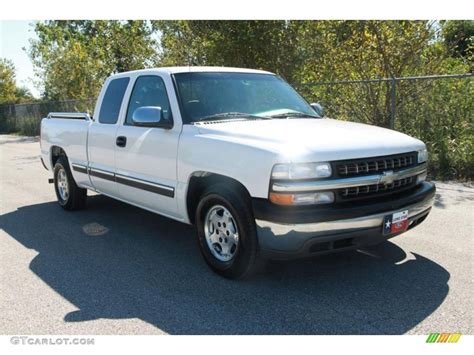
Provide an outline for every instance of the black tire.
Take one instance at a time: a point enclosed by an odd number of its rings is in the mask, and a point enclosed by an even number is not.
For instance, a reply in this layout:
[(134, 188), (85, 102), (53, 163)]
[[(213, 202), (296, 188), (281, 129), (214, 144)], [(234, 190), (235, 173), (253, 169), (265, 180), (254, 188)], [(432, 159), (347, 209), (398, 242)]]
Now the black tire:
[[(249, 197), (247, 192), (242, 187), (220, 184), (216, 184), (208, 188), (202, 195), (196, 210), (195, 218), (197, 230), (197, 234), (200, 250), (206, 262), (217, 274), (230, 279), (242, 279), (250, 276), (260, 269), (262, 262), (258, 254), (258, 242), (255, 222)], [(230, 261), (222, 261), (215, 257), (211, 251), (206, 239), (204, 221), (206, 215), (210, 209), (218, 205), (225, 207), (231, 214), (237, 225), (239, 240), (234, 256)]]
[[(87, 189), (79, 188), (75, 182), (70, 170), (68, 161), (65, 156), (60, 156), (57, 160), (54, 167), (54, 185), (57, 198), (59, 204), (63, 209), (68, 210), (78, 210), (84, 208), (86, 203), (87, 193)], [(60, 193), (58, 183), (58, 176), (63, 169), (65, 173), (67, 178), (68, 195), (64, 199)]]

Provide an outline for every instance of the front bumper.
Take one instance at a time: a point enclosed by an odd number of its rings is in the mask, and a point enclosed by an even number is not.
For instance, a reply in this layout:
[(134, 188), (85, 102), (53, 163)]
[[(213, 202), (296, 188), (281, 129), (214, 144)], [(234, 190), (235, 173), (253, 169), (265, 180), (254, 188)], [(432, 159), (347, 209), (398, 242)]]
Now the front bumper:
[(386, 201), (368, 206), (337, 208), (313, 210), (313, 217), (310, 217), (311, 211), (306, 210), (304, 219), (306, 223), (301, 223), (301, 216), (281, 213), (278, 217), (268, 214), (268, 208), (261, 208), (258, 203), (253, 203), (260, 248), (263, 254), (268, 257), (281, 259), (306, 257), (311, 255), (358, 248), (364, 246), (379, 243), (398, 234), (383, 236), (382, 227), (384, 216), (408, 209), (409, 229), (413, 228), (424, 220), (430, 212), (435, 197), (435, 185), (425, 181), (412, 193), (397, 200)]

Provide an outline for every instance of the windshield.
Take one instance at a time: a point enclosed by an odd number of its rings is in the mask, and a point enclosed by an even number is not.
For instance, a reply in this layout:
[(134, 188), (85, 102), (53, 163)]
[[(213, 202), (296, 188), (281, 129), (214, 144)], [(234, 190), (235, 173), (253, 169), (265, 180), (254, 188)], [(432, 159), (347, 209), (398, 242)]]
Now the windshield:
[(312, 108), (290, 85), (280, 78), (271, 74), (212, 72), (211, 72), (195, 72), (175, 74), (175, 78), (178, 94), (180, 98), (184, 122), (189, 123), (205, 120), (231, 119), (235, 118), (248, 119), (280, 118), (295, 117), (318, 117)]

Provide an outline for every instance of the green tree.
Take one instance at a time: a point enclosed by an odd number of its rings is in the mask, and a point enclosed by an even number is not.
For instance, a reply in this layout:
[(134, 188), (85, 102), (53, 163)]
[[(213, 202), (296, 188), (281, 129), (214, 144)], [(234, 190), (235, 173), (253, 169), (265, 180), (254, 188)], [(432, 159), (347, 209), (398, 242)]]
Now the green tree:
[[(317, 51), (317, 55), (310, 55), (305, 59), (299, 77), (306, 82), (341, 80), (357, 80), (439, 74), (469, 73), (469, 65), (464, 59), (451, 57), (439, 33), (438, 23), (427, 21), (323, 21), (319, 22), (306, 22), (302, 42), (308, 45), (307, 52)], [(445, 178), (473, 176), (474, 168), (473, 142), (474, 96), (474, 83), (472, 79), (446, 79), (444, 80), (402, 81), (396, 83), (395, 109), (396, 113), (395, 128), (425, 141), (431, 153), (431, 171), (435, 176)], [(390, 123), (392, 106), (392, 85), (390, 81), (369, 83), (300, 87), (310, 101), (319, 101), (325, 106), (330, 117), (368, 123), (388, 127)]]
[[(436, 42), (438, 23), (426, 21), (153, 21), (151, 26), (161, 34), (160, 65), (219, 65), (267, 69), (277, 73), (294, 83), (340, 80), (357, 80), (441, 73), (447, 68), (442, 65), (446, 52), (441, 44)], [(322, 87), (318, 89), (301, 89), (308, 95), (331, 104), (328, 112), (341, 118), (354, 118), (377, 125), (389, 126), (392, 106), (392, 88), (390, 83), (359, 86), (354, 92), (354, 87)], [(403, 105), (405, 101), (403, 96), (397, 96), (397, 106)], [(351, 112), (344, 112), (340, 108), (349, 106), (351, 102)]]
[(443, 23), (442, 30), (444, 41), (451, 55), (458, 57), (463, 57), (472, 61), (474, 53), (474, 20), (467, 20), (459, 21), (451, 20)]
[(28, 103), (33, 102), (38, 100), (36, 99), (35, 99), (28, 88), (24, 87), (17, 87), (16, 89), (16, 93), (15, 93), (17, 100), (16, 98), (16, 103)]
[(29, 102), (34, 101), (33, 97), (28, 89), (24, 87), (17, 87), (15, 79), (15, 68), (13, 62), (9, 60), (5, 59), (0, 59), (0, 104), (11, 104)]
[(137, 69), (152, 66), (156, 59), (156, 41), (152, 34), (152, 29), (146, 21), (47, 21), (37, 23), (35, 29), (38, 39), (31, 42), (30, 54), (44, 89), (43, 97), (49, 100), (72, 99), (83, 99), (95, 97), (98, 93), (106, 77), (113, 73)]
[(16, 101), (16, 89), (15, 76), (15, 70), (14, 66), (12, 62), (6, 59), (0, 59), (0, 104), (4, 104), (13, 103)]
[[(302, 42), (306, 47), (307, 57), (300, 69), (300, 76), (303, 81), (311, 82), (341, 80), (359, 80), (439, 73), (442, 54), (431, 48), (436, 33), (432, 22), (422, 21), (322, 21), (320, 22), (306, 22)], [(392, 102), (390, 82), (369, 84), (319, 87), (309, 91), (320, 100), (330, 102), (329, 113), (342, 118), (352, 119), (356, 116), (358, 120), (382, 126), (389, 126)], [(402, 105), (404, 101), (402, 96), (397, 95), (397, 105)], [(342, 112), (339, 108), (352, 106), (350, 112)], [(332, 101), (337, 96), (338, 102)]]
[(299, 48), (297, 44), (298, 36), (298, 23), (290, 21), (222, 21), (152, 21), (153, 28), (161, 34), (161, 41), (160, 64), (165, 65), (201, 65), (228, 66), (265, 69), (274, 71), (290, 80), (294, 80), (294, 72), (300, 63)]

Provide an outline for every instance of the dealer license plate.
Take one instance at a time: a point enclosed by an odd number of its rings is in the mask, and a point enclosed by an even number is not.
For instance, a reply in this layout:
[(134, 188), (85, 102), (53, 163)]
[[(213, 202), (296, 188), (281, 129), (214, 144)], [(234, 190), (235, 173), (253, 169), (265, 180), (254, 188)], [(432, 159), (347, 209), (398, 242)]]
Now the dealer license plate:
[(384, 217), (383, 226), (383, 235), (387, 235), (402, 232), (407, 230), (408, 226), (408, 210), (406, 210), (387, 215)]

